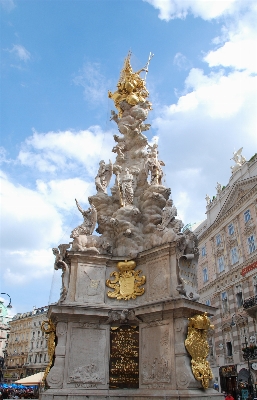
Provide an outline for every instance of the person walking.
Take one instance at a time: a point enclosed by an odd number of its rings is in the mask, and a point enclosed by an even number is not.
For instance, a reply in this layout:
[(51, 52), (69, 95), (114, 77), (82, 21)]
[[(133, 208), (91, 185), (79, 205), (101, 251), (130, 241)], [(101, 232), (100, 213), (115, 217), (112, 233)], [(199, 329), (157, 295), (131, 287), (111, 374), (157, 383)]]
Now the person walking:
[(225, 400), (235, 400), (233, 396), (232, 396), (229, 392), (225, 398)]

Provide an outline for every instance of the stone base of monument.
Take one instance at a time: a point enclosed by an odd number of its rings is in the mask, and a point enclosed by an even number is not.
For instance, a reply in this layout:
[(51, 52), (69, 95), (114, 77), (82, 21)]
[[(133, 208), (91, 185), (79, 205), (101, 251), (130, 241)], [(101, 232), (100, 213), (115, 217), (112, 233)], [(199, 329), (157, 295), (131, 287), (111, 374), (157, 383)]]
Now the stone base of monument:
[[(41, 400), (110, 399), (186, 399), (213, 399), (224, 397), (213, 389), (203, 389), (201, 382), (194, 378), (191, 367), (191, 358), (185, 347), (188, 328), (188, 318), (207, 312), (211, 315), (215, 313), (215, 308), (190, 300), (185, 295), (179, 294), (177, 287), (181, 282), (178, 277), (183, 271), (179, 272), (175, 244), (171, 243), (142, 252), (135, 260), (136, 264), (135, 277), (146, 276), (146, 281), (142, 286), (145, 290), (143, 294), (127, 300), (108, 297), (119, 292), (117, 288), (113, 291), (107, 288), (105, 283), (109, 278), (112, 282), (115, 277), (109, 275), (115, 270), (119, 260), (106, 255), (93, 255), (76, 252), (69, 252), (70, 266), (70, 277), (69, 290), (65, 300), (60, 304), (50, 305), (49, 316), (56, 325), (56, 342), (54, 363), (47, 377), (47, 383), (50, 388), (41, 394)], [(130, 280), (123, 282), (120, 277), (120, 291), (129, 291)], [(189, 272), (193, 267), (191, 261), (186, 265)], [(214, 384), (210, 380), (210, 387)]]
[(141, 389), (136, 390), (132, 389), (128, 389), (126, 390), (119, 390), (115, 391), (111, 390), (93, 390), (90, 392), (80, 391), (78, 390), (68, 394), (65, 390), (56, 391), (50, 390), (47, 393), (43, 394), (41, 398), (45, 400), (101, 400), (105, 399), (118, 400), (145, 400), (149, 399), (158, 400), (177, 400), (181, 399), (186, 400), (196, 399), (203, 400), (213, 400), (224, 399), (224, 395), (218, 392), (213, 389), (208, 389), (204, 391), (200, 390), (174, 390), (152, 389), (143, 390)]

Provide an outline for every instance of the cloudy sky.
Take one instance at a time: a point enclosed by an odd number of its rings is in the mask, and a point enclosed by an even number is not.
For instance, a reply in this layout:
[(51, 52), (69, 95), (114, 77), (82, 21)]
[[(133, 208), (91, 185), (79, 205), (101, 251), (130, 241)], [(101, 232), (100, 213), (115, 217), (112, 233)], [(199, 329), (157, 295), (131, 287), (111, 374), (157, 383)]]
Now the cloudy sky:
[(112, 134), (117, 133), (116, 125), (109, 121), (112, 102), (107, 96), (107, 90), (114, 90), (127, 52), (131, 49), (133, 69), (140, 69), (146, 62), (150, 52), (154, 53), (147, 78), (147, 84), (154, 109), (149, 118), (152, 127), (148, 134), (149, 140), (158, 135), (160, 157), (165, 163), (166, 185), (172, 188), (172, 196), (184, 223), (202, 221), (205, 217), (205, 194), (214, 195), (217, 181), (224, 185), (229, 182), (232, 152), (243, 146), (243, 154), (248, 160), (256, 152), (257, 54), (256, 32), (257, 2), (245, 0), (89, 0), (85, 1), (71, 0), (1, 0), (1, 26), (2, 30), (1, 53), (1, 173), (1, 291), (11, 296), (15, 312), (24, 312), (57, 300), (61, 282), (60, 271), (53, 272), (54, 257), (50, 248), (69, 242), (70, 231), (82, 221), (74, 201), (76, 197), (85, 209), (88, 196), (95, 193), (94, 180), (100, 159), (114, 159)]

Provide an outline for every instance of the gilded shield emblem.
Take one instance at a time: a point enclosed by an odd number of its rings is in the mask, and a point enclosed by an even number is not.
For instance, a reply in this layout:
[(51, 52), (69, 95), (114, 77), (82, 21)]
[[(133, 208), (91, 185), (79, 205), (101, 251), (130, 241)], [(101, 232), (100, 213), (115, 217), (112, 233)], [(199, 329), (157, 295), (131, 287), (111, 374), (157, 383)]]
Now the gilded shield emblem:
[(136, 264), (135, 261), (127, 261), (123, 262), (118, 262), (117, 266), (120, 272), (113, 271), (110, 276), (115, 278), (112, 280), (108, 279), (105, 285), (115, 290), (107, 292), (108, 297), (112, 298), (116, 298), (119, 300), (123, 299), (125, 300), (134, 299), (138, 296), (144, 293), (145, 289), (140, 287), (140, 286), (144, 284), (146, 280), (145, 276), (139, 276), (141, 272), (140, 270), (135, 271)]

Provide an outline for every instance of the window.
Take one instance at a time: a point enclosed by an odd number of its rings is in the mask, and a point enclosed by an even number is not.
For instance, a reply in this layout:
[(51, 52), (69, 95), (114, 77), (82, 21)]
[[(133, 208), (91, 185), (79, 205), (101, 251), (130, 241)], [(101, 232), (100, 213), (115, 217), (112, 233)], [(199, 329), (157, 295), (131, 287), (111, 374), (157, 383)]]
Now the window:
[(228, 231), (229, 235), (233, 235), (234, 233), (234, 225), (232, 224), (231, 223), (228, 227)]
[(40, 331), (38, 331), (38, 337), (40, 337)]
[(221, 237), (219, 233), (216, 237), (216, 244), (217, 246), (221, 244)]
[(248, 210), (244, 212), (244, 219), (245, 223), (249, 221), (251, 218), (250, 210)]
[(205, 301), (205, 303), (207, 306), (211, 306), (211, 302), (209, 298), (208, 300)]
[(254, 235), (250, 235), (252, 236), (248, 237), (247, 241), (248, 243), (249, 252), (250, 254), (254, 252), (256, 249), (255, 240)]
[(43, 362), (42, 361), (42, 354), (40, 354), (39, 359), (39, 363)]
[(208, 280), (208, 269), (207, 268), (203, 268), (203, 281), (205, 284)]
[(257, 295), (257, 276), (254, 276), (253, 279), (254, 293), (254, 295)]
[(224, 257), (222, 256), (218, 258), (218, 269), (219, 273), (223, 272), (225, 270), (224, 261)]
[(237, 248), (235, 247), (231, 249), (231, 261), (232, 265), (238, 262), (239, 261), (238, 257)]
[(232, 343), (230, 342), (226, 342), (227, 352), (227, 356), (230, 357), (232, 356)]
[(237, 304), (238, 308), (242, 307), (243, 305), (243, 297), (242, 292), (238, 292), (236, 295)]
[(46, 354), (44, 354), (44, 360), (46, 363)]
[(203, 246), (201, 250), (202, 256), (206, 256), (206, 246)]
[(37, 353), (35, 356), (35, 363), (37, 363)]
[(222, 305), (223, 311), (226, 312), (228, 311), (228, 303), (227, 292), (223, 292), (221, 293)]

